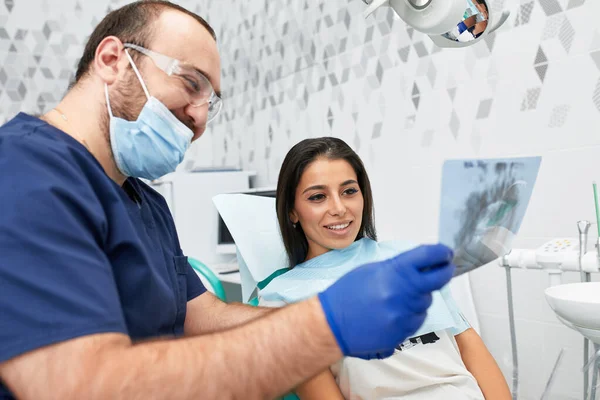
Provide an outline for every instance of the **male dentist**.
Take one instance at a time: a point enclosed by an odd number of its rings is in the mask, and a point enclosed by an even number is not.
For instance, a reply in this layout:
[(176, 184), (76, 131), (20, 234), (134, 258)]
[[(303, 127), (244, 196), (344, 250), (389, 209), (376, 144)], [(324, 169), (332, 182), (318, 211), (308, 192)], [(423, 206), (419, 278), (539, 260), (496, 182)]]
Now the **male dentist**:
[(175, 170), (191, 142), (201, 136), (209, 122), (220, 112), (220, 62), (214, 31), (202, 18), (177, 5), (162, 1), (151, 0), (132, 3), (107, 14), (91, 35), (78, 66), (75, 83), (58, 106), (40, 118), (21, 113), (0, 128), (0, 386), (0, 399), (269, 399), (285, 393), (345, 356), (368, 358), (387, 357), (423, 323), (432, 293), (452, 279), (451, 251), (442, 245), (423, 246), (390, 260), (357, 268), (315, 298), (275, 311), (220, 302), (204, 288), (181, 251), (173, 221), (163, 199), (138, 178), (154, 179)]

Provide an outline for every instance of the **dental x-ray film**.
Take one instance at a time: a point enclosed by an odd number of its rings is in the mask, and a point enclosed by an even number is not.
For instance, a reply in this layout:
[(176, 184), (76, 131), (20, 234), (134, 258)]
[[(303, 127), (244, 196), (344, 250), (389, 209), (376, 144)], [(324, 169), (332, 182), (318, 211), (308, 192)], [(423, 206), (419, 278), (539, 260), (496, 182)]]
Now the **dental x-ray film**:
[(457, 267), (454, 276), (463, 274), (493, 261), (509, 252), (525, 215), (538, 173), (542, 157), (525, 157), (523, 158), (456, 160), (446, 161), (443, 165), (440, 217), (439, 241), (455, 250), (453, 262)]

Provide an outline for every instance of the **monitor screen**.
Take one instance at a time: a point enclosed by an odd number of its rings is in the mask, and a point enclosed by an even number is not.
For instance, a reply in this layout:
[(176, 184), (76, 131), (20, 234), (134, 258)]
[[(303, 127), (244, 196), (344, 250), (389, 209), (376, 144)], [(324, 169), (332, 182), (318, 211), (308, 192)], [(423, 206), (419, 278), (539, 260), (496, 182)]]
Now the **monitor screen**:
[[(225, 248), (230, 248), (231, 251), (227, 251), (227, 254), (231, 252), (235, 253), (235, 249), (231, 249), (235, 244), (233, 239), (226, 225), (220, 215), (218, 217), (218, 246)], [(254, 190), (250, 190), (246, 192), (241, 192), (243, 194), (276, 198), (276, 189), (256, 189)]]

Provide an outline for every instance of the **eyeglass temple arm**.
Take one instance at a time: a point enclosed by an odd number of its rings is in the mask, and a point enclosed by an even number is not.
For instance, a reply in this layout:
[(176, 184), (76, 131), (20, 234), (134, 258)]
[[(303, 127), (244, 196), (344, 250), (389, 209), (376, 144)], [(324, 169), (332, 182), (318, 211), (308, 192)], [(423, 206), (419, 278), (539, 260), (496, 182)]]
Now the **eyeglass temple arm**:
[(178, 61), (167, 56), (162, 54), (157, 53), (153, 51), (131, 43), (125, 43), (124, 46), (135, 50), (151, 58), (154, 62), (158, 68), (159, 68), (169, 75), (175, 72), (178, 66)]

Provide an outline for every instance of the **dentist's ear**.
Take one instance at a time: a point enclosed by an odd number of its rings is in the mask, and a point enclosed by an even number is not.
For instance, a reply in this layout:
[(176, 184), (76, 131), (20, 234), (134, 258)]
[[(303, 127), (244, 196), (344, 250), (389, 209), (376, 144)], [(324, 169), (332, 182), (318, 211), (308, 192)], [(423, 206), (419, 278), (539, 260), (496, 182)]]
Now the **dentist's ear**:
[(129, 64), (123, 44), (116, 36), (109, 36), (102, 40), (96, 49), (95, 55), (90, 73), (97, 75), (103, 82), (109, 85), (113, 84), (120, 77), (124, 75)]

